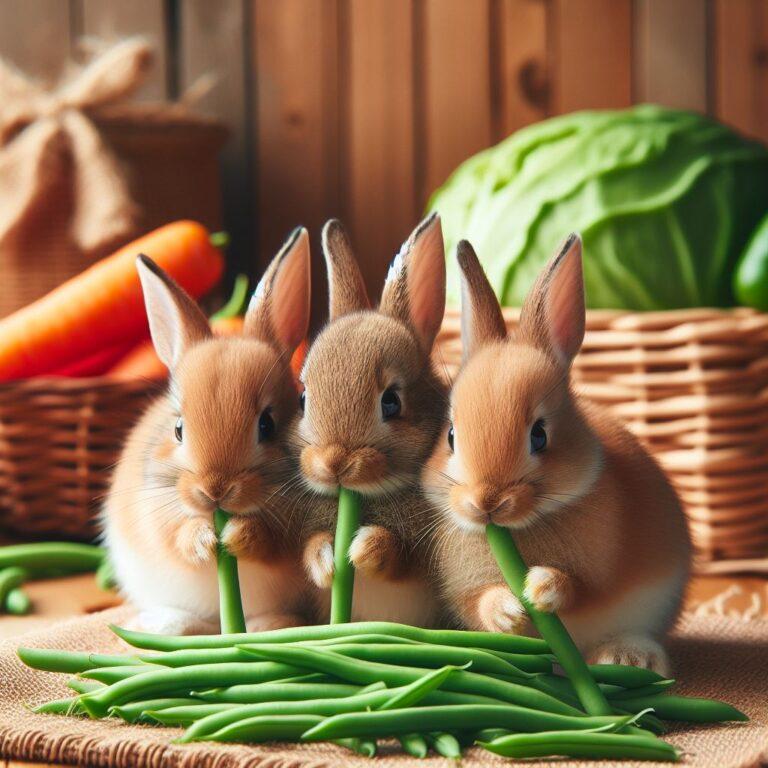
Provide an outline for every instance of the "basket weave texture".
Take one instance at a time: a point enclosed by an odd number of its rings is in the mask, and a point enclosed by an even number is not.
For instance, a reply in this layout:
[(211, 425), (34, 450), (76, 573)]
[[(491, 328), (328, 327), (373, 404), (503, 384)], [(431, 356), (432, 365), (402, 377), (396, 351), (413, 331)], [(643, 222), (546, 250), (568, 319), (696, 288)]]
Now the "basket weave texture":
[(114, 381), (101, 378), (84, 379), (40, 378), (0, 385), (0, 527), (13, 532), (51, 537), (90, 538), (95, 534), (95, 513), (108, 485), (112, 467), (119, 455), (126, 432), (140, 415), (157, 386), (143, 381)]
[[(684, 504), (700, 565), (725, 560), (768, 559), (768, 315), (745, 309), (727, 310), (697, 309), (646, 313), (588, 310), (585, 341), (572, 370), (577, 393), (607, 407), (637, 435), (666, 471)], [(461, 352), (459, 313), (449, 309), (438, 341), (440, 354), (452, 376), (459, 367)], [(517, 324), (518, 310), (505, 309), (505, 318), (510, 329)]]

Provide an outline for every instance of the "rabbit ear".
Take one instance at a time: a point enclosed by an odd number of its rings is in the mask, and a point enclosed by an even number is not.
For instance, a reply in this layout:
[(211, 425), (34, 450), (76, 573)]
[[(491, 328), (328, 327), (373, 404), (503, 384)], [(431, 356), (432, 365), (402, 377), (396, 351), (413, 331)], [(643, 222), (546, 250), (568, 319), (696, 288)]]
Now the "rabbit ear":
[(144, 296), (144, 300), (152, 339), (157, 355), (172, 373), (185, 351), (195, 344), (212, 336), (208, 321), (202, 311), (193, 299), (151, 259), (144, 255), (139, 255), (136, 262)]
[(541, 274), (528, 295), (521, 311), (520, 322), (520, 334), (530, 343), (550, 353), (564, 365), (569, 366), (583, 343), (585, 327), (585, 302), (582, 263), (582, 241), (578, 234), (571, 234), (566, 240)]
[(445, 307), (445, 256), (441, 224), (438, 214), (434, 213), (418, 225), (395, 257), (389, 269), (382, 295), (380, 310), (385, 313), (400, 320), (413, 329), (423, 350), (428, 354), (431, 350), (442, 321)]
[(292, 353), (305, 337), (308, 331), (310, 312), (310, 251), (308, 234), (306, 228), (300, 227), (294, 230), (270, 264), (256, 287), (247, 310), (244, 323), (244, 333), (279, 347), (281, 351)]
[(329, 291), (329, 317), (331, 321), (344, 315), (370, 308), (370, 303), (360, 269), (354, 256), (345, 230), (338, 220), (332, 219), (325, 224), (322, 233), (322, 246), (327, 268)]
[(457, 259), (461, 272), (461, 330), (464, 362), (485, 344), (506, 339), (506, 327), (499, 303), (486, 275), (472, 246), (467, 240), (461, 240), (457, 247)]

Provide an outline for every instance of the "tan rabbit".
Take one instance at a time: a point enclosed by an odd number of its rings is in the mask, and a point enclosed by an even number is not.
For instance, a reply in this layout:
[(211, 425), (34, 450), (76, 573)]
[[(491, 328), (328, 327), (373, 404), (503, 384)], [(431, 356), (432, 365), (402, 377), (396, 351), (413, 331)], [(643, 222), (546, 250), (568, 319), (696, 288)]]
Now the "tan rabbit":
[(428, 583), (423, 554), (418, 546), (429, 518), (419, 484), (420, 469), (433, 447), (443, 423), (447, 394), (432, 366), (429, 356), (445, 310), (445, 265), (440, 221), (435, 215), (422, 223), (405, 243), (390, 268), (378, 310), (371, 310), (361, 275), (341, 224), (330, 220), (323, 230), (323, 245), (330, 287), (330, 322), (310, 347), (301, 377), (303, 413), (295, 425), (295, 447), (305, 485), (313, 493), (306, 515), (304, 563), (312, 581), (319, 587), (320, 620), (327, 620), (328, 591), (333, 575), (333, 542), (339, 485), (361, 492), (363, 499), (363, 523), (352, 543), (349, 555), (356, 568), (353, 608), (354, 620), (381, 619), (424, 625), (436, 621), (436, 601)]
[(135, 624), (147, 630), (175, 634), (218, 631), (218, 600), (213, 513), (218, 505), (232, 514), (223, 534), (224, 543), (238, 558), (246, 625), (253, 630), (306, 622), (301, 613), (308, 600), (308, 585), (301, 571), (297, 532), (291, 530), (292, 500), (276, 493), (295, 468), (286, 447), (285, 434), (297, 408), (298, 392), (289, 366), (291, 354), (306, 334), (309, 317), (310, 271), (307, 230), (297, 229), (273, 261), (255, 291), (246, 315), (243, 338), (213, 338), (205, 315), (188, 295), (148, 258), (140, 256), (137, 263), (155, 350), (171, 372), (169, 391), (152, 403), (128, 438), (103, 509), (105, 538), (121, 590), (140, 610)]
[(522, 308), (519, 329), (508, 337), (497, 300), (469, 242), (459, 243), (457, 256), (462, 275), (462, 334), (465, 358), (451, 395), (451, 419), (422, 477), (425, 491), (441, 511), (442, 526), (434, 541), (439, 583), (455, 620), (467, 628), (509, 632), (530, 632), (522, 606), (506, 586), (484, 540), (484, 526), (490, 521), (510, 528), (530, 569), (525, 594), (540, 611), (558, 611), (579, 646), (595, 662), (619, 662), (651, 667), (663, 673), (669, 664), (661, 640), (677, 616), (689, 571), (689, 539), (680, 503), (661, 470), (635, 438), (607, 413), (575, 396), (570, 385), (570, 367), (584, 337), (585, 311), (580, 238), (572, 234), (542, 273)]

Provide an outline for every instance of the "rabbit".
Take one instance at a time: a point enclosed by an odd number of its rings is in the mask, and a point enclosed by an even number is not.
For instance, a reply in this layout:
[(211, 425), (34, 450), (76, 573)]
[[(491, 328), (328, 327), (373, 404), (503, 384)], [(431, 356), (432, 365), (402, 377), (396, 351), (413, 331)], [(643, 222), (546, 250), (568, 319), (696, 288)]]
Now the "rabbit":
[(606, 411), (577, 397), (571, 386), (570, 367), (584, 339), (585, 307), (580, 237), (571, 235), (540, 275), (522, 307), (518, 329), (508, 335), (498, 301), (469, 242), (461, 241), (456, 252), (461, 274), (463, 362), (451, 392), (450, 418), (422, 476), (424, 491), (431, 500), (441, 522), (434, 538), (434, 574), (452, 620), (465, 628), (518, 633), (533, 632), (521, 604), (506, 585), (488, 547), (483, 528), (490, 522), (510, 528), (529, 568), (524, 595), (538, 610), (559, 613), (578, 646), (593, 663), (636, 664), (667, 674), (669, 664), (662, 640), (678, 614), (690, 567), (690, 543), (682, 508), (666, 476), (634, 436)]
[(349, 556), (356, 569), (352, 620), (387, 620), (425, 626), (437, 621), (435, 596), (430, 586), (419, 545), (428, 517), (419, 484), (420, 468), (431, 451), (443, 423), (448, 390), (432, 366), (430, 354), (443, 317), (445, 302), (445, 258), (440, 219), (433, 215), (418, 226), (396, 255), (389, 270), (378, 309), (371, 309), (363, 280), (344, 230), (338, 221), (329, 221), (323, 229), (323, 246), (329, 281), (329, 321), (310, 347), (300, 376), (301, 410), (291, 435), (307, 496), (311, 496), (305, 516), (303, 561), (310, 579), (318, 588), (318, 620), (327, 620), (329, 591), (334, 572), (333, 547), (339, 485), (359, 492), (362, 497), (362, 523), (351, 544)]
[(232, 514), (222, 534), (223, 544), (238, 557), (244, 611), (249, 632), (304, 623), (310, 588), (301, 571), (298, 533), (293, 532), (291, 498), (275, 501), (276, 490), (293, 469), (284, 436), (297, 408), (298, 392), (290, 367), (291, 354), (306, 336), (309, 320), (310, 280), (309, 242), (306, 230), (298, 228), (269, 266), (254, 293), (246, 313), (242, 338), (213, 338), (205, 314), (185, 292), (149, 258), (139, 255), (137, 262), (151, 334), (158, 355), (170, 372), (169, 390), (151, 404), (127, 438), (101, 513), (104, 536), (121, 591), (138, 609), (134, 627), (167, 634), (218, 633), (217, 539), (213, 525), (213, 511), (219, 506)]

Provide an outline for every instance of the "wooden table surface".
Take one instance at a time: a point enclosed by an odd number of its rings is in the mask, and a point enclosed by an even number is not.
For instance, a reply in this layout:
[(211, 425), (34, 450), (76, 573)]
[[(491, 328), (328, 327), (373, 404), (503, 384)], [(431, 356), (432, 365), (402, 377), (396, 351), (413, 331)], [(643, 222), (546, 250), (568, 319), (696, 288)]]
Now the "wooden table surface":
[[(119, 599), (112, 593), (104, 592), (97, 587), (92, 573), (78, 576), (46, 581), (31, 582), (25, 588), (33, 602), (34, 610), (30, 615), (21, 617), (7, 616), (0, 617), (0, 638), (13, 637), (68, 617), (94, 612), (119, 604)], [(686, 602), (687, 609), (716, 612), (748, 614), (755, 617), (768, 617), (768, 578), (758, 577), (744, 577), (708, 576), (694, 578), (691, 583)], [(29, 768), (35, 766), (41, 767), (45, 764), (11, 761), (0, 761), (0, 768)]]

